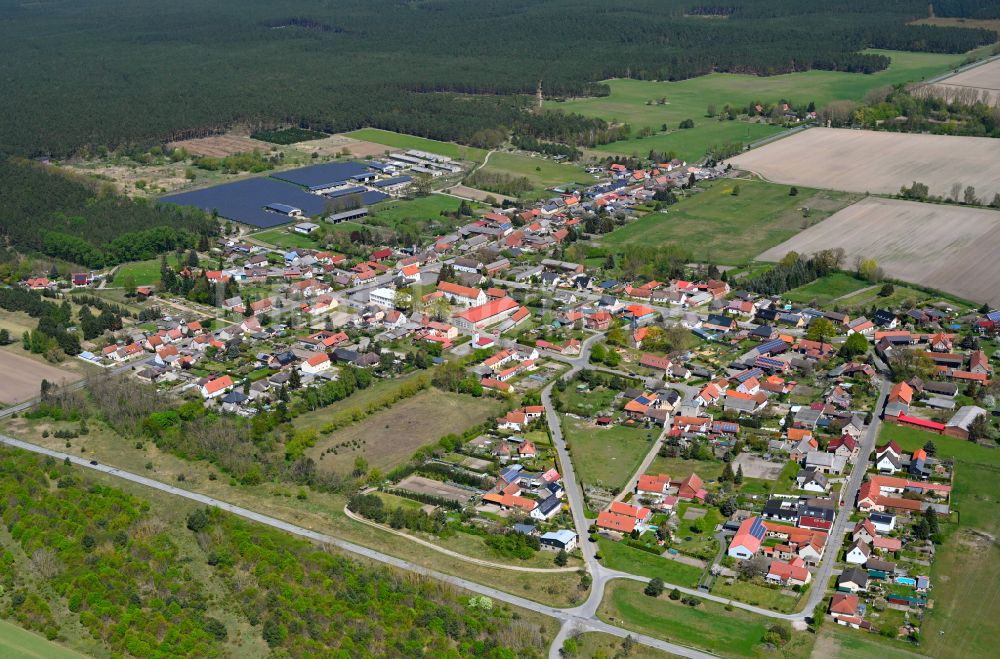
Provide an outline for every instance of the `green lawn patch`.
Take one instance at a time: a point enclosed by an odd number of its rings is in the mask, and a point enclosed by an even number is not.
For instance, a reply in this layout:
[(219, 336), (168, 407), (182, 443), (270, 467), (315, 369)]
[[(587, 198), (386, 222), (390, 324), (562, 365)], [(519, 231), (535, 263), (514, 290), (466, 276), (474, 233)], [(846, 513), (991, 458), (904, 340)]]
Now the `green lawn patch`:
[(580, 481), (615, 489), (623, 487), (638, 467), (644, 457), (651, 447), (652, 439), (646, 436), (653, 432), (642, 428), (629, 428), (622, 426), (614, 426), (607, 428), (599, 428), (586, 421), (572, 419), (564, 416), (563, 425), (574, 466)]
[(696, 587), (702, 575), (703, 569), (628, 546), (623, 543), (601, 538), (598, 543), (603, 557), (602, 562), (608, 568), (651, 578), (657, 577), (670, 584), (688, 587)]
[(800, 598), (782, 594), (781, 590), (750, 582), (737, 579), (732, 585), (727, 584), (725, 579), (718, 579), (712, 590), (712, 594), (784, 613), (790, 613), (797, 610)]
[[(148, 260), (125, 263), (120, 266), (116, 272), (112, 286), (122, 286), (128, 276), (133, 276), (136, 286), (153, 285), (158, 284), (160, 280), (160, 274), (161, 262), (160, 257)], [(178, 267), (178, 262), (176, 256), (168, 254), (168, 263), (173, 267)]]
[(354, 139), (372, 142), (400, 149), (416, 149), (452, 158), (480, 162), (484, 159), (487, 152), (482, 149), (457, 144), (450, 142), (445, 142), (373, 128), (366, 128), (344, 134)]
[(0, 620), (0, 654), (7, 659), (79, 659), (84, 656), (62, 646), (47, 640), (39, 635), (16, 626), (4, 620)]
[(562, 402), (564, 412), (576, 414), (582, 416), (592, 416), (599, 412), (612, 409), (617, 392), (603, 387), (587, 391), (578, 391), (574, 387), (570, 387), (558, 395)]
[(259, 241), (267, 243), (280, 248), (292, 249), (297, 248), (312, 249), (317, 247), (317, 243), (308, 236), (295, 232), (289, 227), (285, 228), (276, 228), (252, 234), (253, 238)]
[(561, 163), (545, 157), (503, 152), (496, 152), (491, 155), (487, 164), (482, 168), (484, 172), (508, 174), (513, 177), (527, 177), (535, 188), (522, 196), (529, 197), (544, 196), (547, 188), (585, 181), (589, 177), (580, 165), (568, 163)]
[[(365, 220), (365, 224), (384, 226), (396, 230), (409, 229), (417, 239), (423, 236), (452, 231), (456, 226), (469, 222), (473, 218), (467, 217), (453, 218), (442, 216), (442, 212), (454, 213), (459, 207), (461, 200), (441, 194), (432, 194), (427, 196), (410, 199), (400, 199), (388, 200), (372, 208), (369, 217)], [(482, 206), (474, 202), (468, 202), (474, 209)]]
[[(642, 593), (643, 584), (616, 581), (609, 584), (598, 613), (601, 618), (665, 640), (700, 649), (725, 657), (743, 657), (758, 656), (762, 650), (761, 641), (773, 621), (738, 609), (727, 611), (723, 605), (703, 600), (696, 608), (670, 599), (665, 594), (655, 599)], [(808, 656), (814, 639), (807, 632), (794, 633), (792, 640), (782, 649), (785, 656)]]
[(681, 458), (670, 458), (657, 455), (646, 472), (653, 474), (665, 473), (669, 475), (672, 480), (681, 480), (693, 473), (697, 473), (704, 481), (716, 480), (721, 475), (723, 468), (723, 461), (710, 461), (688, 460)]
[[(669, 207), (667, 213), (651, 213), (603, 237), (600, 242), (609, 247), (623, 247), (630, 244), (645, 245), (677, 243), (690, 250), (694, 259), (722, 264), (739, 265), (796, 234), (803, 228), (804, 217), (801, 208), (810, 208), (809, 223), (825, 218), (850, 203), (852, 196), (845, 193), (800, 188), (797, 196), (789, 196), (790, 186), (757, 181), (723, 179), (704, 185), (704, 190)], [(738, 184), (739, 195), (732, 194)]]
[[(784, 297), (794, 303), (824, 305), (831, 303), (834, 299), (842, 297), (865, 288), (872, 287), (871, 283), (857, 278), (847, 273), (838, 272), (823, 277), (803, 286), (791, 290), (785, 293)], [(877, 294), (877, 290), (871, 292)]]

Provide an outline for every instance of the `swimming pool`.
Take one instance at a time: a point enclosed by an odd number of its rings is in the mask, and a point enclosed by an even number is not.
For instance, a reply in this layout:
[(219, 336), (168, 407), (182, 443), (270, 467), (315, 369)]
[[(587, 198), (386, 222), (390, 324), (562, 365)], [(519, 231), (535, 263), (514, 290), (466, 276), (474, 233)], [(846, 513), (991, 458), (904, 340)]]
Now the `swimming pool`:
[(913, 587), (917, 584), (915, 579), (910, 577), (896, 577), (895, 579), (896, 583)]

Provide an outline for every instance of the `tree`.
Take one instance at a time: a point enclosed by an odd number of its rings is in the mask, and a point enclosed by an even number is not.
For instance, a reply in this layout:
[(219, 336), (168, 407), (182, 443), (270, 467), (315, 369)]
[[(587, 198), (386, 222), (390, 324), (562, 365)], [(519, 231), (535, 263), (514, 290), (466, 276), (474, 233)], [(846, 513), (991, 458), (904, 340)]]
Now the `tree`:
[(679, 129), (689, 129), (695, 126), (694, 120), (689, 118), (681, 121), (678, 126)]
[(800, 261), (801, 257), (799, 253), (794, 251), (788, 251), (779, 263), (782, 267), (789, 268), (793, 267)]
[(841, 347), (839, 354), (848, 359), (861, 355), (866, 353), (869, 345), (867, 339), (861, 334), (856, 332), (848, 336), (845, 342)]
[(925, 352), (916, 350), (902, 349), (894, 352), (889, 361), (889, 365), (898, 380), (909, 380), (914, 377), (927, 378), (933, 374), (936, 365)]
[(978, 205), (979, 203), (974, 186), (968, 185), (964, 191), (963, 202), (968, 205)]
[(209, 518), (205, 510), (200, 508), (188, 514), (187, 521), (187, 528), (192, 531), (199, 532), (203, 530), (208, 526)]
[(828, 319), (824, 317), (818, 317), (812, 321), (807, 330), (806, 334), (806, 338), (810, 340), (825, 344), (827, 340), (836, 334), (835, 328), (832, 322)]
[(962, 192), (962, 187), (961, 183), (957, 182), (952, 184), (950, 195), (951, 200), (957, 203), (959, 199)]
[(995, 208), (1000, 208), (1000, 193), (996, 193), (993, 198), (989, 205), (990, 207)]
[(655, 598), (660, 596), (664, 589), (664, 582), (659, 578), (654, 578), (648, 582), (644, 590), (644, 593), (649, 596)]
[(742, 468), (742, 465), (739, 465), (736, 472), (734, 479), (734, 483), (737, 485), (741, 485), (744, 480), (744, 476)]
[(562, 567), (568, 564), (568, 553), (564, 549), (560, 549), (556, 555), (554, 561), (557, 566)]
[(990, 434), (990, 425), (987, 416), (984, 414), (980, 414), (970, 423), (968, 431), (970, 441), (978, 441), (989, 438)]
[(875, 259), (868, 258), (866, 259), (861, 259), (858, 264), (857, 273), (859, 277), (867, 281), (872, 282), (878, 280), (879, 268)]
[(732, 468), (731, 463), (727, 462), (724, 465), (723, 471), (719, 477), (719, 482), (725, 482), (732, 481), (736, 478)]
[(915, 180), (909, 188), (903, 186), (900, 190), (900, 196), (906, 199), (917, 200), (926, 200), (929, 195), (929, 187), (925, 184), (916, 181)]
[(929, 457), (934, 457), (936, 454), (936, 446), (932, 440), (929, 440), (924, 444), (923, 449)]
[(887, 282), (882, 285), (879, 291), (878, 295), (881, 297), (888, 297), (894, 294), (894, 284)]
[(673, 601), (678, 601), (681, 597), (681, 593), (678, 588), (674, 587), (671, 591), (669, 595), (669, 599)]
[(797, 196), (799, 193), (798, 187), (792, 186), (789, 190), (789, 196)]
[(731, 196), (739, 196), (741, 190), (739, 184), (737, 184), (732, 188), (731, 192)]

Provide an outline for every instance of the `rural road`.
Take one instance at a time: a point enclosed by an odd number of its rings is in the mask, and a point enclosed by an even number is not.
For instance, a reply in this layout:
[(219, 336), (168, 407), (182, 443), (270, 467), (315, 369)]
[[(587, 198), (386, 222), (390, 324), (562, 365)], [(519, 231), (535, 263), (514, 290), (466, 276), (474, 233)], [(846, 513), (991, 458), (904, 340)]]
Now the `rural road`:
[(713, 656), (647, 636), (631, 632), (604, 622), (585, 612), (585, 607), (561, 609), (525, 599), (485, 585), (443, 573), (346, 541), (198, 493), (186, 490), (143, 476), (98, 463), (94, 464), (84, 458), (45, 448), (0, 434), (0, 443), (47, 456), (100, 472), (225, 511), (246, 519), (320, 543), (336, 547), (345, 551), (397, 568), (425, 576), (471, 592), (558, 619), (563, 623), (563, 630), (569, 622), (574, 629), (607, 633), (620, 638), (631, 636), (636, 642), (680, 656), (700, 659)]

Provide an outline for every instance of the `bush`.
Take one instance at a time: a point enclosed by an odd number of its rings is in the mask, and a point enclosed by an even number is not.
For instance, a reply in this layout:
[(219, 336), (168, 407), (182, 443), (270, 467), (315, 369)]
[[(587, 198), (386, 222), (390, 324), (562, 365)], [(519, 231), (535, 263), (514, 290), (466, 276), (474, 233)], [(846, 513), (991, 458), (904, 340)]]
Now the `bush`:
[(664, 589), (664, 582), (659, 578), (654, 578), (647, 583), (644, 592), (647, 596), (656, 598), (660, 596)]

